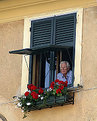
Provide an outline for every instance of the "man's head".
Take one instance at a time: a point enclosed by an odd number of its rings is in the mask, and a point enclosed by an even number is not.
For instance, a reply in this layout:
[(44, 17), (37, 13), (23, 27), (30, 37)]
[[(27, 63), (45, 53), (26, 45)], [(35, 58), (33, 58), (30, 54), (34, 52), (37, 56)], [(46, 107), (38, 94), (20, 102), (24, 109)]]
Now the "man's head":
[(68, 70), (69, 72), (70, 67), (69, 63), (66, 61), (61, 61), (60, 66), (60, 70), (62, 74), (67, 74)]

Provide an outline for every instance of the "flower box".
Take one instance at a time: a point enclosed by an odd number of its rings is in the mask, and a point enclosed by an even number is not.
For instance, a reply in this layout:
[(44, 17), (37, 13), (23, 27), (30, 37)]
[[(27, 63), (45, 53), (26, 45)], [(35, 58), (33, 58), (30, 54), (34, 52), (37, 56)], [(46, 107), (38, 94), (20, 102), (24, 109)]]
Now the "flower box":
[(36, 102), (35, 103), (36, 106), (43, 104), (43, 101), (41, 100)]
[(69, 98), (67, 90), (67, 82), (68, 84), (67, 80), (66, 82), (61, 81), (57, 79), (57, 81), (56, 79), (54, 83), (53, 81), (48, 89), (46, 89), (38, 88), (32, 84), (28, 85), (27, 88), (28, 86), (28, 91), (25, 92), (25, 94), (18, 98), (20, 99), (18, 100), (19, 102), (18, 104), (24, 112), (28, 112), (32, 110), (35, 110), (45, 108), (54, 107), (60, 105), (66, 104), (68, 100), (69, 100), (70, 103), (73, 100), (71, 99), (70, 101)]
[(46, 105), (51, 105), (55, 104), (55, 96), (51, 96), (47, 98), (49, 99), (46, 100)]
[(66, 101), (66, 97), (64, 96), (57, 96), (56, 99), (56, 103), (64, 103)]
[(43, 100), (38, 100), (40, 101), (35, 102), (35, 109), (38, 109), (39, 110), (45, 107)]

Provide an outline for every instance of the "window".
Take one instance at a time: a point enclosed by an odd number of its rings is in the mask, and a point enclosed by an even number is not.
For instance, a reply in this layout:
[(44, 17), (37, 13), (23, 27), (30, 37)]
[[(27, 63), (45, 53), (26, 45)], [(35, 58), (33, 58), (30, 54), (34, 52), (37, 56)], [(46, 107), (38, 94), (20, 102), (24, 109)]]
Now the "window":
[[(22, 69), (21, 88), (21, 94), (22, 94), (26, 91), (28, 82), (27, 80), (29, 80), (29, 83), (34, 83), (39, 86), (46, 87), (45, 85), (47, 84), (45, 81), (48, 77), (49, 82), (53, 80), (49, 80), (51, 78), (56, 78), (56, 74), (60, 71), (59, 68), (59, 64), (61, 60), (65, 60), (69, 61), (73, 74), (74, 86), (76, 86), (79, 84), (81, 84), (81, 80), (80, 76), (81, 72), (81, 51), (82, 31), (82, 17), (83, 9), (77, 9), (76, 12), (69, 14), (68, 13), (72, 11), (70, 11), (66, 14), (58, 16), (58, 13), (56, 13), (56, 16), (46, 18), (41, 16), (43, 18), (37, 20), (38, 17), (33, 18), (33, 20), (32, 22), (32, 18), (26, 18), (24, 21), (24, 35), (23, 48), (25, 49), (12, 51), (9, 53), (20, 54), (24, 54), (31, 55), (29, 59), (29, 56), (26, 56), (27, 62), (25, 62), (25, 59), (23, 55)], [(45, 26), (44, 28), (49, 28), (47, 29), (43, 29), (35, 31), (35, 30), (39, 24)], [(54, 61), (52, 61), (54, 66), (51, 66), (50, 68), (50, 62), (51, 57), (52, 57)], [(38, 62), (37, 67), (38, 68), (39, 66), (40, 70), (38, 70), (37, 70), (34, 63)], [(68, 23), (66, 28), (65, 20), (66, 18)], [(68, 32), (68, 34), (63, 33), (65, 32)], [(30, 71), (28, 73), (28, 67)], [(68, 19), (71, 17), (73, 19)], [(43, 76), (40, 78), (41, 74)], [(28, 63), (28, 66), (25, 64)], [(52, 75), (53, 76), (48, 76), (48, 75)], [(36, 78), (35, 73), (37, 76)], [(70, 25), (70, 26), (68, 25), (69, 23)], [(45, 68), (48, 67), (48, 69)], [(36, 73), (34, 72), (37, 72), (37, 75)], [(34, 80), (34, 81), (31, 80), (35, 79)], [(28, 30), (30, 29), (31, 31)], [(62, 31), (65, 30), (64, 32)], [(49, 71), (48, 73), (46, 72)], [(37, 79), (39, 78), (40, 80)], [(34, 29), (33, 27), (34, 25)], [(30, 28), (31, 26), (31, 30)], [(43, 62), (44, 60), (44, 64)]]
[[(74, 60), (75, 46), (76, 20), (76, 13), (72, 13), (72, 14), (63, 15), (59, 16), (54, 16), (54, 17), (37, 20), (32, 21), (31, 24), (31, 48), (34, 48), (35, 52), (35, 54), (32, 54), (30, 60), (30, 69), (29, 78), (30, 82), (28, 83), (32, 83), (39, 87), (45, 88), (49, 87), (50, 83), (56, 79), (57, 72), (58, 74), (60, 70), (59, 67), (59, 65), (62, 60), (65, 60), (69, 62), (71, 66), (71, 69), (73, 73), (72, 81), (73, 82), (74, 79)], [(74, 84), (72, 83), (72, 85)]]

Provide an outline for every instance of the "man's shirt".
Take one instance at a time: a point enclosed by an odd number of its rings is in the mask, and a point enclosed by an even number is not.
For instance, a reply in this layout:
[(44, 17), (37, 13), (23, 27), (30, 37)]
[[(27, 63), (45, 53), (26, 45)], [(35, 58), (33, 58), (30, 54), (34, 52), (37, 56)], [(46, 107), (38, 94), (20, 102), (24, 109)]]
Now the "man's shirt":
[(72, 84), (72, 71), (70, 70), (67, 74), (66, 78), (64, 77), (62, 73), (58, 73), (57, 75), (57, 79), (61, 80), (59, 81), (64, 81), (65, 83), (66, 79), (68, 81), (68, 85), (71, 84)]

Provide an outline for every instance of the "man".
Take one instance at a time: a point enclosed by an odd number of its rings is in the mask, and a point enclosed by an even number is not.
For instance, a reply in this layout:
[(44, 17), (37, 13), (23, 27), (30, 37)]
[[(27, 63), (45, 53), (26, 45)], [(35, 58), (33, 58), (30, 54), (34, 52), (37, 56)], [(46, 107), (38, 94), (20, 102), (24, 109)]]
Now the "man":
[(58, 79), (65, 82), (67, 80), (68, 81), (68, 85), (72, 85), (72, 71), (70, 70), (70, 66), (68, 62), (66, 61), (62, 61), (60, 64), (60, 73), (57, 74), (57, 79)]

